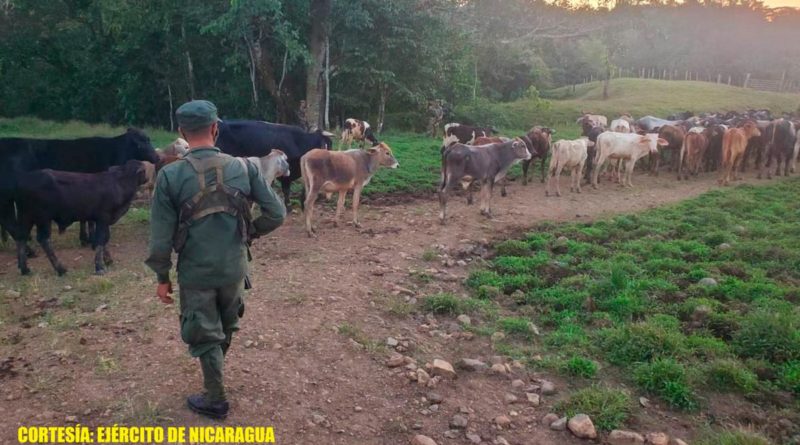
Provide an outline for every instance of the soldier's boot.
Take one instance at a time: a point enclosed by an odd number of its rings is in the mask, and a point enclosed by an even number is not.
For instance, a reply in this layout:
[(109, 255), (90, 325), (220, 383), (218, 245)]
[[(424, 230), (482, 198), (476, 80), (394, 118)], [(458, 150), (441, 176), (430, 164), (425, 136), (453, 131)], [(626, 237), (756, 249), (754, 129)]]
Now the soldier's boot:
[(223, 381), (223, 372), (224, 356), (222, 347), (218, 346), (213, 348), (199, 357), (204, 379), (205, 394), (198, 394), (188, 397), (187, 404), (192, 411), (205, 416), (216, 419), (223, 419), (228, 415), (229, 405), (226, 399)]

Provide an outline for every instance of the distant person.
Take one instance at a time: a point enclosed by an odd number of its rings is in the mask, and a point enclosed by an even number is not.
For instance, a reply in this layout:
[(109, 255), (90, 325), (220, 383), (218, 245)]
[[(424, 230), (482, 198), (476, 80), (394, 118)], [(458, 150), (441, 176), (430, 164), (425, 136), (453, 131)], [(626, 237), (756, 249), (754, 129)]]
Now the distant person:
[(298, 125), (305, 131), (309, 131), (309, 127), (307, 117), (307, 104), (305, 100), (301, 100), (298, 109), (296, 113), (297, 117)]
[[(220, 419), (227, 416), (229, 408), (223, 383), (223, 361), (244, 310), (244, 294), (249, 255), (248, 244), (250, 239), (269, 233), (281, 225), (285, 217), (285, 208), (272, 189), (266, 185), (257, 167), (243, 158), (235, 158), (221, 152), (214, 146), (219, 133), (217, 109), (210, 101), (196, 100), (181, 105), (176, 112), (180, 135), (188, 142), (189, 151), (183, 158), (164, 167), (158, 175), (152, 202), (149, 253), (146, 263), (158, 276), (156, 296), (165, 304), (172, 304), (170, 275), (172, 249), (178, 253), (177, 272), (180, 289), (180, 330), (183, 341), (188, 344), (191, 355), (199, 358), (203, 375), (205, 392), (187, 397), (189, 409), (204, 416)], [(260, 205), (261, 216), (251, 221), (249, 199)]]
[(439, 127), (441, 126), (444, 118), (444, 111), (441, 100), (429, 100), (428, 104), (429, 124), (428, 122), (429, 133), (432, 138), (436, 138), (437, 136)]

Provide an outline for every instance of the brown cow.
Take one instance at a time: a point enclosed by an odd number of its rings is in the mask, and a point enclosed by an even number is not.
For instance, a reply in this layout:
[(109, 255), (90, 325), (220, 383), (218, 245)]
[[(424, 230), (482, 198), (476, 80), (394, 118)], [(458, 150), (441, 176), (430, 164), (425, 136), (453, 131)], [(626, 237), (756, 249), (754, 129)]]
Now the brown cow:
[(461, 144), (453, 145), (445, 151), (442, 157), (441, 183), (439, 188), (440, 214), (440, 223), (445, 224), (446, 218), (447, 191), (454, 184), (460, 182), (466, 190), (472, 182), (477, 181), (481, 184), (481, 214), (491, 218), (490, 201), (493, 188), (495, 182), (503, 177), (511, 166), (518, 161), (530, 159), (531, 155), (525, 143), (521, 139), (517, 138), (504, 143), (496, 143), (478, 147)]
[(360, 227), (358, 220), (358, 210), (361, 192), (364, 186), (368, 184), (372, 177), (379, 167), (397, 168), (399, 164), (393, 155), (391, 148), (383, 142), (366, 150), (353, 149), (342, 152), (333, 152), (322, 149), (314, 149), (303, 155), (300, 161), (301, 173), (306, 194), (304, 208), (306, 229), (309, 237), (315, 236), (315, 231), (312, 226), (313, 206), (319, 194), (324, 192), (329, 198), (334, 192), (338, 192), (337, 208), (333, 226), (338, 226), (338, 221), (343, 210), (347, 192), (352, 190), (353, 223), (355, 227)]
[(653, 153), (651, 157), (655, 162), (651, 164), (653, 173), (658, 177), (660, 161), (668, 151), (670, 154), (670, 162), (668, 171), (673, 171), (673, 167), (677, 170), (678, 159), (685, 135), (685, 131), (680, 127), (676, 125), (663, 125), (658, 132), (658, 137), (667, 141), (668, 145), (661, 148), (657, 153)]
[(781, 176), (781, 162), (784, 162), (784, 175), (788, 176), (790, 168), (790, 164), (794, 157), (794, 150), (796, 139), (796, 132), (794, 123), (786, 119), (781, 118), (775, 120), (767, 126), (765, 136), (766, 143), (764, 161), (757, 176), (760, 180), (765, 169), (766, 171), (767, 179), (771, 179), (771, 165), (773, 158), (776, 162), (776, 175)]
[(718, 181), (720, 185), (728, 186), (731, 180), (740, 179), (737, 176), (737, 168), (743, 157), (748, 144), (748, 141), (755, 137), (760, 137), (761, 133), (755, 121), (749, 120), (744, 122), (741, 128), (732, 128), (727, 130), (723, 136), (723, 170), (722, 175)]
[[(709, 136), (712, 129), (704, 129), (701, 127), (694, 127), (686, 134), (681, 148), (677, 179), (681, 180), (683, 172), (683, 179), (688, 180), (690, 172), (695, 177), (699, 172), (702, 161), (705, 157), (705, 152), (708, 146)], [(684, 171), (684, 159), (686, 164), (686, 167)]]
[(531, 155), (529, 160), (522, 161), (523, 179), (523, 185), (527, 185), (528, 181), (528, 173), (529, 167), (533, 160), (537, 158), (541, 158), (541, 182), (544, 183), (545, 179), (545, 161), (550, 151), (552, 139), (552, 135), (556, 131), (547, 127), (533, 126), (526, 135), (521, 138), (526, 144)]
[(740, 164), (740, 172), (744, 173), (746, 170), (750, 159), (753, 158), (757, 170), (760, 166), (764, 158), (764, 153), (767, 144), (766, 133), (767, 128), (772, 121), (767, 120), (755, 120), (754, 122), (760, 134), (749, 139)]

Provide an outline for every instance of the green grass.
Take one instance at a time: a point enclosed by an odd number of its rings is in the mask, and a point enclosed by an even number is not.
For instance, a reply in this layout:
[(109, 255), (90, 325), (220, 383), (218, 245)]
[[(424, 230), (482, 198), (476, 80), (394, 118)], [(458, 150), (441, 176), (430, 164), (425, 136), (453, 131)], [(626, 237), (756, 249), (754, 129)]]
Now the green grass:
[(591, 386), (575, 392), (570, 395), (568, 399), (562, 401), (555, 405), (555, 411), (570, 417), (580, 413), (588, 415), (599, 430), (608, 431), (621, 427), (631, 414), (632, 403), (629, 396), (626, 392), (601, 386)]
[(548, 100), (523, 99), (509, 103), (482, 103), (472, 106), (459, 107), (456, 114), (462, 118), (482, 124), (490, 124), (505, 128), (528, 128), (534, 124), (554, 126), (559, 129), (572, 127), (582, 111), (602, 114), (612, 119), (623, 113), (629, 113), (637, 118), (646, 115), (665, 117), (671, 114), (688, 110), (696, 112), (713, 111), (744, 110), (750, 108), (767, 108), (778, 114), (783, 111), (795, 111), (800, 103), (800, 95), (788, 93), (773, 93), (696, 81), (668, 81), (649, 79), (626, 79), (612, 79), (608, 100), (602, 100), (602, 82), (594, 82), (578, 86), (573, 94), (570, 86), (549, 91), (543, 94)]
[[(95, 136), (117, 136), (125, 131), (125, 127), (112, 126), (104, 124), (89, 124), (79, 121), (68, 121), (64, 122), (48, 121), (30, 117), (21, 117), (12, 119), (0, 118), (0, 137), (23, 137), (57, 139), (68, 139)], [(174, 141), (178, 136), (177, 132), (171, 132), (154, 128), (143, 128), (150, 137), (154, 146), (163, 147)]]
[(741, 430), (730, 430), (726, 431), (717, 431), (706, 434), (708, 436), (694, 442), (693, 443), (697, 445), (771, 445), (772, 443), (768, 439), (761, 435), (753, 432)]
[[(800, 390), (800, 235), (796, 222), (800, 215), (800, 179), (791, 179), (758, 187), (744, 185), (732, 189), (711, 191), (689, 201), (636, 214), (621, 215), (590, 223), (542, 224), (517, 240), (506, 240), (496, 246), (497, 256), (490, 260), (485, 268), (474, 270), (465, 282), (474, 297), (500, 306), (497, 328), (507, 334), (508, 349), (536, 346), (543, 359), (539, 366), (554, 369), (571, 376), (594, 377), (596, 363), (605, 376), (618, 377), (620, 383), (636, 388), (641, 395), (656, 396), (675, 410), (703, 409), (705, 400), (726, 392), (732, 397), (767, 397), (777, 388), (798, 394)], [(541, 341), (534, 342), (525, 331), (528, 320), (541, 328)], [(715, 277), (719, 285), (709, 287), (697, 285), (703, 277)], [(733, 246), (725, 251), (716, 248), (723, 241)]]

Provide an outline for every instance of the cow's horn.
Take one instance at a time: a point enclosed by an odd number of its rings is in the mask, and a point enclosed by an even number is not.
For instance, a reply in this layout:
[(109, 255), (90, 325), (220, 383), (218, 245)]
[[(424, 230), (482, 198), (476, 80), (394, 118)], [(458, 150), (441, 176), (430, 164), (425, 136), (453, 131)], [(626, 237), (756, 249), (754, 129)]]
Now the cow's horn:
[(322, 131), (321, 133), (322, 135), (327, 137), (331, 137), (336, 136), (332, 133), (327, 131)]

